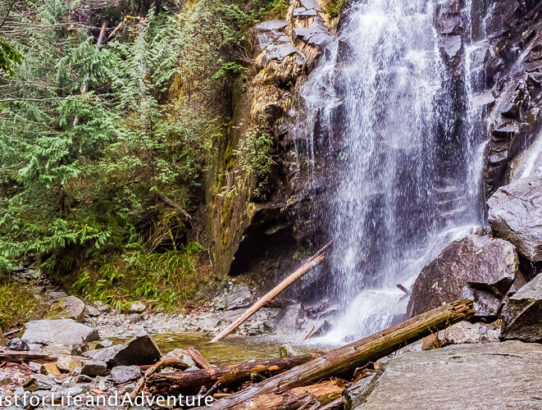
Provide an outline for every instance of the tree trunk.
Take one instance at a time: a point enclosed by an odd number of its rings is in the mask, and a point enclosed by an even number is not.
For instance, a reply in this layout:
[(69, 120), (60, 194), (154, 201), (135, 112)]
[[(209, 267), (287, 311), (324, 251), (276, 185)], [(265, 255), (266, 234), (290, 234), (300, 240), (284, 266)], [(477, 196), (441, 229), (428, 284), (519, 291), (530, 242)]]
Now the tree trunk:
[(5, 351), (0, 351), (0, 362), (21, 362), (25, 361), (44, 362), (49, 362), (56, 361), (57, 357), (52, 356), (46, 353), (31, 352), (19, 351), (12, 351), (9, 350)]
[(185, 372), (179, 372), (156, 374), (148, 382), (150, 393), (158, 395), (186, 395), (197, 394), (200, 390), (202, 386), (209, 388), (218, 382), (220, 387), (226, 387), (231, 388), (239, 386), (244, 382), (250, 380), (253, 374), (260, 374), (266, 376), (271, 376), (292, 368), (318, 357), (316, 353), (285, 358), (265, 360), (225, 366), (213, 368), (209, 370), (204, 369), (195, 371)]
[(353, 372), (355, 368), (363, 365), (370, 361), (374, 361), (426, 336), (473, 316), (474, 312), (472, 300), (460, 300), (434, 309), (361, 340), (329, 352), (313, 360), (251, 387), (232, 395), (213, 404), (213, 409), (232, 409), (240, 404), (256, 400), (260, 395), (271, 394), (281, 394), (296, 387), (307, 385), (332, 376), (340, 376)]
[(242, 316), (221, 332), (213, 339), (211, 341), (212, 344), (223, 339), (232, 332), (255, 313), (268, 302), (289, 286), (321, 263), (325, 260), (325, 252), (332, 243), (329, 243), (321, 249), (312, 257), (294, 272), (281, 282), (274, 288), (266, 294), (247, 310)]

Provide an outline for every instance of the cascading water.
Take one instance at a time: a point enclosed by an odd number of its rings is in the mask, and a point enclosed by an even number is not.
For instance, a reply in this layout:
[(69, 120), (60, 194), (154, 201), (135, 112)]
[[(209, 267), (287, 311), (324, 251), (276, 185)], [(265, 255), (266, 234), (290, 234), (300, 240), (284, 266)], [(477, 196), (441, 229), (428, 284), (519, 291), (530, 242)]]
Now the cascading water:
[[(452, 240), (465, 235), (481, 224), (479, 200), (480, 144), (472, 117), (470, 78), (462, 87), (460, 101), (454, 96), (449, 73), (441, 57), (437, 34), (433, 25), (434, 2), (426, 0), (367, 0), (354, 5), (343, 22), (340, 36), (325, 52), (319, 65), (301, 91), (307, 120), (303, 125), (311, 134), (308, 139), (313, 153), (315, 140), (324, 141), (333, 157), (334, 169), (327, 209), (322, 210), (333, 245), (330, 263), (332, 270), (329, 292), (338, 302), (342, 312), (328, 338), (339, 342), (350, 336), (361, 337), (384, 328), (404, 314), (408, 298), (396, 285), (411, 286), (422, 267)], [(463, 110), (464, 121), (457, 121), (457, 110)]]

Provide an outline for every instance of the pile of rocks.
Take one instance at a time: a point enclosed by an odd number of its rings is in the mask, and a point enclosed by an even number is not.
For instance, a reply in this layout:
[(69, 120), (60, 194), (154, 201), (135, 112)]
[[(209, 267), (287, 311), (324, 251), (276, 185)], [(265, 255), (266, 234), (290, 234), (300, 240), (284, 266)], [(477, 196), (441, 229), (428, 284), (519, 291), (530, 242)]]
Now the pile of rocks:
[[(27, 324), (23, 335), (19, 341), (21, 350), (32, 349), (32, 352), (45, 352), (57, 358), (44, 364), (32, 362), (26, 364), (6, 363), (0, 374), (0, 397), (23, 398), (28, 402), (34, 397), (39, 397), (42, 402), (49, 404), (54, 400), (56, 405), (63, 400), (74, 400), (77, 396), (86, 397), (90, 395), (107, 397), (113, 395), (122, 396), (133, 391), (136, 381), (142, 376), (141, 367), (154, 364), (163, 359), (174, 359), (184, 362), (187, 372), (200, 369), (188, 352), (182, 349), (176, 349), (163, 356), (153, 340), (143, 331), (126, 343), (115, 345), (107, 339), (97, 344), (96, 349), (90, 350), (88, 343), (98, 338), (98, 332), (94, 329), (69, 319), (32, 321)], [(161, 371), (172, 371), (166, 368)]]

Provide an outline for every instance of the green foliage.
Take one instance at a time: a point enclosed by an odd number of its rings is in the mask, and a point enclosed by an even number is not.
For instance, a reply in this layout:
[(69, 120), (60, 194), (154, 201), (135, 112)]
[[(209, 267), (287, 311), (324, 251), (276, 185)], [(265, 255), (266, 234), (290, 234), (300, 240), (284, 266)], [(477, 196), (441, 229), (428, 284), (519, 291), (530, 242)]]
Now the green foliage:
[(38, 301), (34, 296), (32, 291), (19, 283), (9, 282), (0, 283), (0, 329), (5, 330), (24, 324), (28, 320), (35, 318), (41, 315), (40, 305)]
[(101, 266), (94, 274), (87, 270), (81, 273), (72, 286), (72, 290), (87, 298), (109, 303), (120, 308), (127, 306), (129, 300), (147, 299), (156, 301), (158, 310), (166, 310), (170, 308), (176, 303), (182, 303), (193, 298), (196, 294), (211, 278), (207, 275), (201, 275), (198, 269), (199, 263), (199, 256), (204, 248), (197, 242), (190, 242), (180, 250), (174, 250), (163, 253), (148, 253), (140, 249), (132, 252), (127, 252), (116, 260)]
[(339, 16), (343, 8), (345, 1), (346, 0), (333, 0), (329, 6), (328, 8), (328, 12), (331, 18), (335, 18)]
[(242, 170), (248, 174), (254, 176), (256, 180), (256, 186), (253, 193), (253, 199), (261, 201), (265, 201), (269, 192), (269, 185), (273, 161), (271, 155), (273, 147), (273, 141), (265, 125), (267, 120), (263, 117), (260, 121), (261, 125), (246, 133), (245, 139), (239, 142), (239, 146), (235, 153), (236, 157), (239, 158), (239, 163)]
[(20, 64), (22, 61), (22, 54), (14, 47), (7, 42), (4, 38), (0, 37), (0, 70), (5, 71), (8, 75), (12, 76), (14, 75), (13, 66), (15, 64)]
[(214, 74), (213, 79), (219, 79), (226, 75), (228, 73), (232, 73), (237, 74), (245, 70), (245, 67), (244, 67), (236, 62), (229, 62), (222, 64), (222, 65), (219, 71), (218, 71)]
[[(288, 2), (281, 0), (267, 0), (257, 3), (240, 0), (200, 0), (183, 6), (182, 10), (174, 12), (173, 2), (161, 2), (149, 10), (145, 19), (128, 18), (114, 40), (105, 42), (99, 49), (89, 27), (72, 23), (84, 7), (84, 2), (64, 0), (45, 0), (26, 4), (27, 10), (10, 18), (18, 25), (29, 28), (23, 36), (0, 31), (0, 68), (14, 76), (0, 76), (0, 89), (9, 97), (0, 102), (0, 271), (9, 271), (14, 264), (33, 264), (66, 283), (72, 283), (75, 291), (90, 298), (121, 306), (133, 298), (157, 299), (163, 309), (194, 296), (207, 279), (200, 277), (200, 244), (185, 243), (191, 226), (179, 208), (191, 213), (201, 207), (204, 196), (203, 175), (217, 136), (226, 134), (232, 113), (232, 79), (245, 71), (241, 57), (247, 42), (247, 28), (263, 16), (284, 11)], [(247, 138), (243, 157), (258, 183), (255, 196), (265, 198), (271, 166), (270, 154), (271, 140), (266, 132), (257, 130)], [(125, 15), (110, 9), (107, 16), (93, 15), (93, 22)]]

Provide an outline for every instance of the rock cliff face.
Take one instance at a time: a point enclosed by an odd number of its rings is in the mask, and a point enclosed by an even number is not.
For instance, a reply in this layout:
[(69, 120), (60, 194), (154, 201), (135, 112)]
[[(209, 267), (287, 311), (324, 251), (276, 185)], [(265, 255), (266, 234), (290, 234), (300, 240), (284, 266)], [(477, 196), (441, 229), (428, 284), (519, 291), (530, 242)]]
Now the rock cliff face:
[[(332, 39), (338, 20), (329, 15), (335, 4), (325, 0), (295, 0), (290, 6), (285, 20), (264, 21), (253, 28), (252, 37), (254, 62), (251, 71), (238, 86), (231, 138), (219, 141), (215, 150), (220, 161), (209, 170), (207, 183), (208, 223), (214, 267), (219, 273), (236, 275), (248, 273), (251, 279), (277, 281), (277, 275), (286, 273), (317, 245), (312, 243), (316, 228), (311, 214), (317, 192), (309, 190), (305, 154), (296, 150), (296, 142), (287, 125), (297, 120), (297, 92), (314, 66), (325, 45)], [(244, 150), (251, 139), (266, 133), (272, 138), (272, 162), (271, 171), (263, 198), (254, 194), (260, 181), (247, 164)]]
[(487, 123), (489, 142), (486, 149), (485, 192), (487, 198), (509, 179), (509, 168), (514, 158), (533, 141), (534, 137), (539, 133), (540, 123), (540, 111), (542, 107), (542, 5), (539, 1), (517, 0), (516, 1), (494, 2), (485, 5), (480, 1), (479, 7), (487, 7), (487, 16), (484, 21), (488, 42), (488, 48), (483, 57), (488, 88), (481, 92), (479, 100), (487, 114)]

